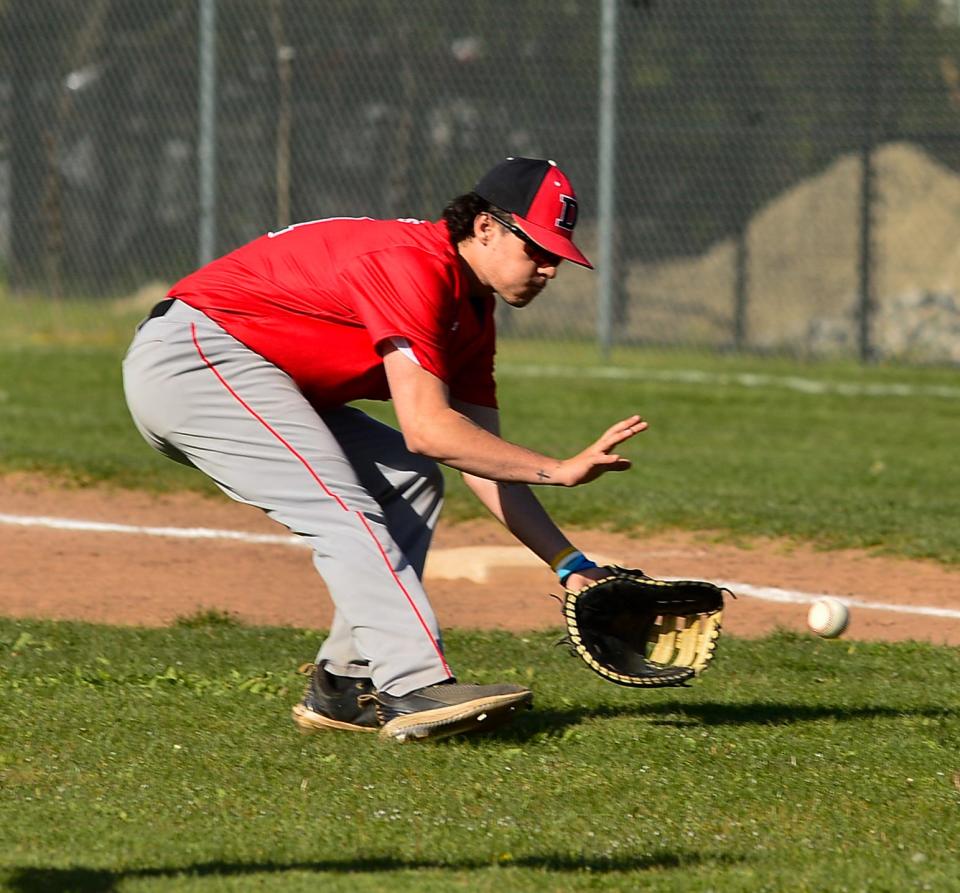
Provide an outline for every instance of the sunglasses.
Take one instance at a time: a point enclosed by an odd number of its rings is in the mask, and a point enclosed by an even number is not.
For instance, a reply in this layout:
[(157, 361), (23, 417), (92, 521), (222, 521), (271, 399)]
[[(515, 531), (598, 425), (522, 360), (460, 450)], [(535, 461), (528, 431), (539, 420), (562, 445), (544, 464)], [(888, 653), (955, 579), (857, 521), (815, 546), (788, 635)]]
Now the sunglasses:
[(503, 219), (497, 215), (487, 210), (488, 215), (518, 238), (524, 243), (531, 258), (548, 266), (558, 266), (562, 260), (560, 256), (546, 250), (534, 241), (516, 225)]

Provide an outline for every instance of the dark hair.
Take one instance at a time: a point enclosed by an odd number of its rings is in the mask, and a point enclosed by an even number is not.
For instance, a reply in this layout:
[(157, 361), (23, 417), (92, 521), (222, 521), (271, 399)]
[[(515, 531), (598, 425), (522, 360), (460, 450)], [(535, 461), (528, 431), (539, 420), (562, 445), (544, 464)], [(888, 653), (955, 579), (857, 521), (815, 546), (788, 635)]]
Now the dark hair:
[(473, 236), (474, 221), (477, 215), (486, 211), (491, 211), (509, 220), (511, 216), (474, 192), (470, 192), (459, 196), (451, 200), (443, 210), (442, 217), (448, 226), (451, 240), (455, 245)]

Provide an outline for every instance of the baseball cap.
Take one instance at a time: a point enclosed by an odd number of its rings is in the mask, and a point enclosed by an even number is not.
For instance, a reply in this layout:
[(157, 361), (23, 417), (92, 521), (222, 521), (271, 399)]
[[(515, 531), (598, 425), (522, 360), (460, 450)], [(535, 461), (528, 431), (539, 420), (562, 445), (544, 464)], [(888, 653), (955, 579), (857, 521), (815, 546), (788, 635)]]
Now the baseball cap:
[(516, 224), (529, 238), (548, 252), (593, 270), (592, 264), (574, 243), (572, 238), (578, 212), (578, 203), (571, 182), (554, 161), (519, 157), (508, 157), (485, 174), (472, 190), (488, 202), (512, 214)]

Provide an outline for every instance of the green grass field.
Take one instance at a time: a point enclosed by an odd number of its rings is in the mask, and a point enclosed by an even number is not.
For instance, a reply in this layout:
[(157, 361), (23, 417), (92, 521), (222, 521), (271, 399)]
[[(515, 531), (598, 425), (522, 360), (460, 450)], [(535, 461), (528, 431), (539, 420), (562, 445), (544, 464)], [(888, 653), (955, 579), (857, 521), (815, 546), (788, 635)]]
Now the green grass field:
[(11, 891), (284, 890), (433, 890), (884, 891), (960, 889), (960, 716), (956, 708), (960, 658), (955, 650), (915, 644), (865, 644), (781, 634), (756, 642), (726, 640), (716, 666), (690, 689), (640, 693), (604, 684), (555, 644), (556, 635), (450, 634), (449, 654), (466, 675), (479, 680), (514, 679), (533, 685), (536, 707), (496, 735), (405, 746), (381, 743), (375, 736), (334, 733), (303, 738), (288, 718), (303, 683), (295, 668), (315, 648), (316, 633), (198, 622), (164, 630), (121, 630), (80, 624), (0, 621), (0, 829), (0, 878)]
[[(535, 709), (495, 735), (402, 747), (353, 733), (302, 738), (288, 718), (304, 683), (295, 668), (314, 655), (321, 631), (247, 628), (213, 614), (162, 631), (0, 619), (0, 887), (13, 893), (212, 890), (475, 891), (960, 891), (960, 711), (960, 653), (928, 645), (826, 641), (783, 633), (753, 642), (724, 636), (716, 666), (690, 689), (641, 693), (604, 684), (556, 645), (560, 631), (521, 636), (450, 631), (449, 656), (462, 679), (523, 682), (535, 689)], [(590, 347), (508, 343), (501, 353), (501, 392), (506, 437), (560, 455), (573, 453), (618, 418), (638, 410), (652, 425), (629, 449), (636, 468), (576, 490), (540, 490), (555, 517), (567, 526), (605, 525), (628, 531), (681, 527), (734, 538), (770, 535), (960, 562), (959, 491), (960, 387), (955, 370), (894, 368), (644, 351), (618, 352), (604, 372)], [(122, 403), (119, 362), (138, 312), (75, 303), (42, 309), (0, 301), (0, 474), (23, 469), (54, 475), (65, 487), (92, 484), (213, 492), (200, 476), (155, 455), (139, 440)], [(452, 475), (447, 516), (467, 518), (479, 511)]]

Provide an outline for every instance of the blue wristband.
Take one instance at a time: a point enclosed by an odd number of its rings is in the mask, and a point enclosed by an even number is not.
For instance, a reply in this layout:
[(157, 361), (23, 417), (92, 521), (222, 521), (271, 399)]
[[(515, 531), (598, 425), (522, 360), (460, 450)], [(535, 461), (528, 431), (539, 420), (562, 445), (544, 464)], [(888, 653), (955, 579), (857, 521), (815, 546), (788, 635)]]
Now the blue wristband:
[(566, 581), (571, 574), (580, 572), (587, 569), (596, 568), (597, 564), (589, 559), (580, 552), (576, 552), (569, 557), (556, 571), (559, 581), (565, 585)]

